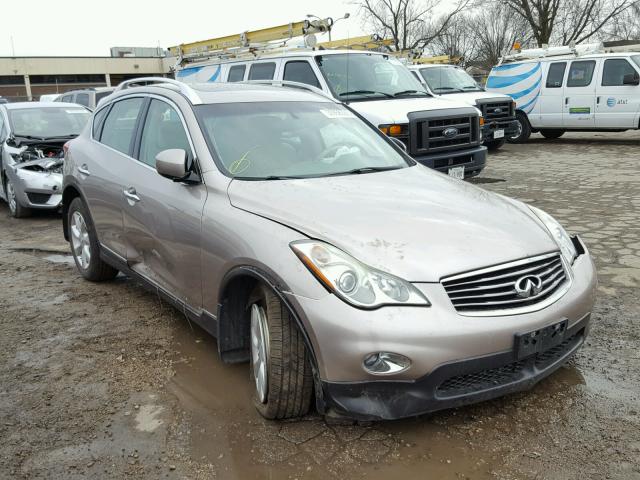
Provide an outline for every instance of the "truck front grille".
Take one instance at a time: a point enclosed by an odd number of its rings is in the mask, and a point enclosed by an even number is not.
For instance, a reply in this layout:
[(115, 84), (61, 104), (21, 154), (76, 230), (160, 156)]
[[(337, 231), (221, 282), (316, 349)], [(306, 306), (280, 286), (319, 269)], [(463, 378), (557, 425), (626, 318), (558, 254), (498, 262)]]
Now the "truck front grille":
[(530, 311), (537, 310), (564, 293), (568, 287), (570, 280), (559, 252), (522, 260), (446, 278), (442, 280), (442, 284), (456, 310), (466, 315), (484, 315), (502, 312), (512, 313), (516, 310), (521, 311)]
[(486, 123), (494, 121), (499, 121), (511, 118), (515, 113), (511, 111), (512, 109), (512, 101), (501, 101), (497, 102), (481, 103), (479, 106)]
[(479, 140), (479, 125), (477, 116), (458, 116), (442, 118), (432, 118), (420, 119), (415, 121), (415, 127), (411, 129), (415, 134), (415, 142), (413, 145), (414, 150), (412, 154), (417, 155), (463, 149), (477, 144)]

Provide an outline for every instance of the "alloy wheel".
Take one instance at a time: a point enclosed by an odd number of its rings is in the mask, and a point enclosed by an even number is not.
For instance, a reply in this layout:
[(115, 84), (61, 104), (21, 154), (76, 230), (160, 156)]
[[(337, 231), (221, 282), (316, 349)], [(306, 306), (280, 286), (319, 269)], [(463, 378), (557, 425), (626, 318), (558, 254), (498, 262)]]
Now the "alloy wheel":
[(84, 270), (88, 269), (91, 259), (91, 248), (88, 230), (84, 219), (82, 215), (79, 211), (75, 211), (72, 216), (70, 229), (71, 231), (71, 240), (73, 253), (80, 267)]
[(251, 353), (252, 371), (255, 383), (257, 397), (261, 403), (267, 403), (268, 387), (268, 366), (269, 336), (266, 315), (264, 309), (257, 304), (253, 304), (251, 308), (251, 324), (250, 328), (251, 338)]
[(15, 190), (11, 181), (7, 179), (6, 188), (6, 192), (8, 203), (11, 213), (15, 215), (17, 208), (17, 198), (16, 200)]

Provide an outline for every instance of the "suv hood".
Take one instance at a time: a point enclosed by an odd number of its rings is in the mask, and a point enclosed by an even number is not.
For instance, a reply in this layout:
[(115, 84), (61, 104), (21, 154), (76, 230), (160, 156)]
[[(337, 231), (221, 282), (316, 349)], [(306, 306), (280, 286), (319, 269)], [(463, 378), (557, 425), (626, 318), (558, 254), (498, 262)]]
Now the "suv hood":
[(468, 103), (453, 99), (449, 99), (441, 97), (404, 97), (393, 99), (381, 99), (349, 102), (348, 106), (364, 117), (376, 127), (382, 124), (401, 123), (409, 123), (408, 114), (412, 112), (428, 111), (458, 108), (469, 108)]
[(525, 205), (418, 165), (393, 171), (310, 179), (259, 181), (231, 181), (227, 192), (233, 206), (278, 222), (297, 230), (307, 236), (328, 242), (367, 264), (413, 282), (437, 282), (445, 276), (558, 250), (550, 235)]

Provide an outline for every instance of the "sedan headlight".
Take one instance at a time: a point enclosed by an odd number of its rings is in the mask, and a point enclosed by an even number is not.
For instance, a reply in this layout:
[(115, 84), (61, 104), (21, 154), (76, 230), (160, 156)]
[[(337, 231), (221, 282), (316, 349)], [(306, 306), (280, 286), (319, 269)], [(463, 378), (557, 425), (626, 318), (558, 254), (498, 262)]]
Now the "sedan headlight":
[(290, 243), (293, 251), (321, 283), (330, 291), (351, 305), (362, 308), (375, 308), (385, 305), (414, 305), (429, 306), (430, 302), (417, 288), (407, 281), (368, 266), (364, 264), (342, 251), (324, 242), (313, 240), (303, 240)]
[(533, 212), (547, 228), (560, 248), (563, 255), (569, 264), (572, 264), (577, 254), (574, 244), (570, 237), (563, 227), (553, 217), (542, 210), (530, 205), (528, 206)]

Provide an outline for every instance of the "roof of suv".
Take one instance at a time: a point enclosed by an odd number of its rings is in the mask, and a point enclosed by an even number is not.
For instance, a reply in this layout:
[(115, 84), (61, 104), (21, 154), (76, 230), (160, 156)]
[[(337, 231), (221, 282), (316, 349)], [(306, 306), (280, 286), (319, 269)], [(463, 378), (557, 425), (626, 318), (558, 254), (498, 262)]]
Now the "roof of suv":
[(13, 103), (3, 104), (3, 107), (8, 110), (38, 108), (60, 108), (64, 107), (75, 108), (80, 108), (87, 109), (83, 106), (78, 104), (66, 102), (15, 102)]
[[(209, 83), (205, 84), (183, 84), (185, 89), (190, 89), (199, 99), (200, 104), (235, 103), (266, 102), (316, 102), (337, 103), (332, 99), (309, 90), (305, 90), (301, 88), (257, 84), (239, 83)], [(169, 83), (165, 84), (159, 83), (145, 86), (137, 86), (115, 91), (110, 98), (114, 99), (127, 94), (146, 92), (147, 93), (164, 93), (168, 90), (177, 93), (181, 93), (174, 84)]]

